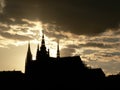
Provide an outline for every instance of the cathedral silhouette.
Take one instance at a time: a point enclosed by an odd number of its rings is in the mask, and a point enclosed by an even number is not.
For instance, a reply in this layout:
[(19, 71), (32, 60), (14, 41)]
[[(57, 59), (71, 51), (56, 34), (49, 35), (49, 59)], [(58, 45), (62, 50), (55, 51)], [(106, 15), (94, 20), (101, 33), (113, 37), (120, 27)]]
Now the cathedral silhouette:
[(119, 88), (119, 83), (116, 83), (120, 81), (120, 74), (116, 75), (113, 75), (106, 77), (102, 69), (100, 68), (93, 68), (87, 67), (87, 65), (81, 60), (80, 56), (76, 56), (62, 57), (60, 56), (59, 43), (57, 45), (57, 53), (56, 58), (54, 57), (50, 57), (49, 50), (46, 49), (44, 34), (45, 33), (42, 33), (42, 37), (41, 46), (38, 44), (36, 52), (36, 60), (33, 60), (30, 46), (30, 43), (28, 43), (28, 47), (25, 64), (25, 73), (23, 73), (20, 71), (1, 71), (0, 74), (1, 87), (5, 89), (6, 87), (7, 89), (9, 85), (9, 89), (16, 89), (14, 90), (18, 89), (13, 86), (19, 87), (19, 89), (32, 89), (34, 90), (38, 88), (40, 89), (57, 88), (55, 89), (74, 88), (79, 88), (88, 89), (89, 86), (89, 89), (102, 89)]
[[(65, 57), (60, 57), (59, 44), (58, 42), (57, 49), (57, 56), (56, 58), (52, 57), (50, 57), (49, 52), (50, 54), (49, 49), (47, 51), (46, 48), (44, 36), (44, 32), (42, 36), (41, 46), (38, 44), (36, 52), (36, 60), (32, 60), (32, 56), (30, 47), (30, 43), (28, 43), (28, 49), (26, 58), (25, 69), (25, 73), (26, 77), (28, 80), (32, 80), (39, 81), (39, 84), (40, 82), (42, 86), (48, 86), (50, 87), (54, 85), (56, 86), (60, 86), (60, 85), (64, 87), (64, 84), (66, 87), (71, 86), (75, 86), (78, 84), (75, 82), (79, 82), (81, 80), (98, 80), (104, 77), (105, 77), (105, 75), (101, 68), (92, 69), (88, 68), (82, 61), (80, 57), (81, 56)], [(36, 84), (37, 86), (37, 83)]]

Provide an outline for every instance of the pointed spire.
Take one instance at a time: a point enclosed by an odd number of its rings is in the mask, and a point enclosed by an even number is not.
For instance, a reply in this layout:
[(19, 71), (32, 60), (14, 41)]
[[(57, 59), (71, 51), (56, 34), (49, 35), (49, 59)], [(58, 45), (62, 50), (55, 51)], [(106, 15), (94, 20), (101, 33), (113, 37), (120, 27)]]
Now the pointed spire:
[(28, 44), (28, 48), (27, 55), (32, 56), (30, 46), (30, 41)]
[(38, 52), (39, 50), (39, 45), (38, 43), (37, 50)]
[(42, 30), (42, 40), (41, 45), (45, 45), (44, 34), (44, 30)]
[(42, 36), (42, 40), (40, 50), (41, 55), (44, 57), (48, 55), (47, 53), (48, 53), (46, 50), (45, 42), (44, 37), (44, 31), (42, 29), (42, 34), (43, 32)]
[(30, 64), (32, 59), (32, 55), (30, 47), (30, 41), (28, 44), (28, 48), (26, 57), (25, 68), (25, 73), (28, 71), (29, 67)]
[(41, 51), (45, 51), (46, 53), (46, 49), (44, 37), (44, 30), (42, 30), (42, 37), (41, 48), (40, 46)]
[(28, 43), (28, 47), (30, 50), (30, 40)]
[(58, 40), (57, 49), (57, 58), (60, 58), (60, 54), (59, 47), (59, 42)]

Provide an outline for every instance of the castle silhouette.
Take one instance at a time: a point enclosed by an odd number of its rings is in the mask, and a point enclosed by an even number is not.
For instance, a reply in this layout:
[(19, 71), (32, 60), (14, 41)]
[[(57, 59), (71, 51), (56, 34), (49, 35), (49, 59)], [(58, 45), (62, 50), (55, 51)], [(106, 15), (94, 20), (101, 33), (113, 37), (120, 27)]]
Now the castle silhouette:
[[(88, 87), (85, 86), (89, 86), (89, 90), (90, 89), (102, 89), (106, 87), (107, 88), (112, 88), (119, 87), (119, 84), (115, 82), (118, 81), (120, 81), (120, 76), (118, 75), (112, 75), (108, 77), (107, 78), (101, 68), (91, 68), (87, 67), (85, 63), (84, 64), (80, 57), (81, 56), (76, 56), (62, 57), (60, 56), (59, 43), (57, 45), (57, 57), (50, 57), (49, 50), (50, 49), (46, 50), (46, 48), (44, 34), (43, 32), (42, 37), (41, 46), (38, 44), (36, 52), (36, 60), (33, 60), (30, 46), (30, 43), (28, 43), (28, 47), (25, 64), (25, 73), (21, 73), (21, 71), (6, 71), (0, 72), (0, 81), (3, 83), (1, 84), (5, 89), (4, 84), (5, 86), (7, 85), (11, 87), (13, 85), (17, 86), (22, 89), (27, 88), (25, 89), (48, 88), (58, 88), (56, 89), (63, 88), (84, 88), (84, 89), (88, 88)], [(13, 87), (12, 87), (12, 89), (17, 89)], [(109, 82), (109, 85), (106, 85), (106, 83), (108, 84)]]

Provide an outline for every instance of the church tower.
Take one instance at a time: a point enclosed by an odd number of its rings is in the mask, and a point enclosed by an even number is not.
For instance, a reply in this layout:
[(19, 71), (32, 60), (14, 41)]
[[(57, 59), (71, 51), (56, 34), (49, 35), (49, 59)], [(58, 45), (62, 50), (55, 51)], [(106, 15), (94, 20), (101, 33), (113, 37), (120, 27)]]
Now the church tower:
[(26, 57), (25, 68), (25, 73), (28, 74), (29, 72), (30, 67), (31, 65), (32, 59), (32, 55), (30, 47), (30, 43), (28, 43), (28, 48)]
[(46, 48), (44, 36), (44, 31), (42, 31), (42, 38), (41, 45), (40, 47), (38, 43), (38, 45), (36, 55), (36, 60), (45, 61), (45, 59), (49, 57), (49, 51), (46, 50)]
[(43, 35), (42, 36), (42, 40), (41, 44), (40, 51), (42, 55), (46, 55), (47, 53), (45, 44), (44, 35), (44, 31), (42, 31)]

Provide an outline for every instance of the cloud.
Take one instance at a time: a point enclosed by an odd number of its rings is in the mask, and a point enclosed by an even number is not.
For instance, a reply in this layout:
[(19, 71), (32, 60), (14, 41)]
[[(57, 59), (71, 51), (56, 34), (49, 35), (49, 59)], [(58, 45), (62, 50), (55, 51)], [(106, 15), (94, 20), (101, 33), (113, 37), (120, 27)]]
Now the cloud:
[(3, 13), (3, 10), (6, 5), (5, 4), (5, 0), (0, 0), (0, 13)]
[[(58, 31), (51, 29), (45, 29), (45, 33), (48, 37), (53, 38), (54, 38), (55, 41), (60, 40), (67, 38), (68, 38), (65, 33), (63, 34), (59, 31)], [(49, 27), (49, 26), (48, 25), (48, 27)]]
[(113, 74), (118, 74), (116, 73), (120, 72), (120, 62), (119, 62), (115, 60), (110, 60), (107, 62), (103, 62), (99, 61), (95, 60), (97, 61), (93, 60), (88, 63), (86, 64), (90, 64), (88, 65), (96, 67), (101, 67), (106, 74), (106, 75)]
[[(17, 20), (13, 18), (9, 18), (7, 24), (6, 22), (2, 23), (4, 22), (0, 22), (0, 36), (4, 38), (4, 39), (7, 38), (5, 39), (10, 39), (14, 41), (18, 40), (19, 41), (24, 41), (22, 42), (27, 41), (35, 39), (39, 39), (37, 37), (39, 36), (39, 38), (41, 37), (38, 35), (40, 35), (40, 31), (42, 27), (40, 26), (42, 25), (40, 21), (30, 21), (26, 19)], [(11, 23), (9, 23), (10, 20)]]
[[(45, 23), (55, 24), (61, 28), (60, 30), (69, 31), (76, 34), (89, 34), (89, 35), (93, 34), (97, 34), (105, 31), (106, 29), (110, 28), (114, 28), (118, 26), (120, 19), (120, 14), (119, 9), (120, 11), (120, 4), (119, 6), (120, 1), (118, 0), (112, 1), (114, 0), (109, 0), (103, 1), (99, 0), (99, 1), (94, 0), (88, 1), (90, 0), (78, 0), (80, 1), (72, 0), (66, 0), (62, 1), (56, 0), (26, 0), (22, 1), (10, 0), (6, 0), (7, 4), (6, 8), (5, 6), (5, 11), (4, 20), (6, 17), (11, 18), (19, 19), (26, 18), (32, 20), (38, 19)], [(1, 15), (0, 19), (2, 17)]]
[(81, 53), (84, 55), (86, 55), (89, 54), (87, 55), (93, 54), (99, 51), (97, 50), (85, 50)]
[(110, 53), (106, 52), (103, 56), (105, 57), (109, 57), (120, 56), (120, 52), (108, 52)]
[(75, 53), (75, 49), (69, 48), (62, 48), (60, 52), (62, 57), (67, 56), (73, 56), (73, 53)]
[(80, 47), (74, 44), (68, 44), (70, 45), (65, 45), (69, 48), (76, 49)]
[(111, 45), (107, 45), (102, 43), (96, 42), (97, 43), (91, 42), (89, 42), (85, 44), (81, 44), (78, 46), (85, 47), (94, 47), (106, 49), (107, 48), (112, 48), (112, 46)]
[(6, 24), (0, 23), (0, 31), (3, 30), (4, 31), (8, 31), (10, 29), (8, 25)]
[(103, 41), (104, 42), (112, 43), (119, 42), (120, 40), (119, 38), (104, 38)]
[(5, 32), (0, 32), (0, 35), (5, 38), (15, 40), (26, 41), (27, 40), (28, 41), (32, 39), (31, 37), (30, 39), (30, 37), (17, 34), (12, 34)]

